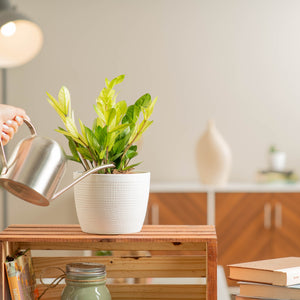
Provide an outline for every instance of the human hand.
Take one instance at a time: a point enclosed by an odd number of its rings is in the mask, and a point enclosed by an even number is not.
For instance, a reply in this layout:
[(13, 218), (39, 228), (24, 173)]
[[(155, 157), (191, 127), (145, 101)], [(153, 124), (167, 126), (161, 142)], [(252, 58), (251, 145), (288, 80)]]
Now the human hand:
[(0, 122), (1, 138), (3, 145), (5, 145), (11, 140), (18, 129), (22, 124), (23, 123), (23, 119), (25, 118), (29, 120), (29, 118), (26, 114), (25, 110), (24, 110), (20, 108), (8, 105), (2, 104), (0, 104)]

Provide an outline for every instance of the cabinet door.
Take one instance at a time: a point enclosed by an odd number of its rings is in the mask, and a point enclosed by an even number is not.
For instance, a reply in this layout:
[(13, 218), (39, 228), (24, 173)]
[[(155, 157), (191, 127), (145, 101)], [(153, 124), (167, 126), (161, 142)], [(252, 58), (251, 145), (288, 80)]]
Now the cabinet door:
[(228, 278), (228, 270), (227, 265), (235, 263), (272, 258), (271, 246), (272, 236), (272, 198), (270, 194), (254, 193), (216, 193), (216, 229), (218, 241), (218, 264), (223, 265), (225, 272)]
[(299, 256), (300, 252), (300, 238), (299, 240), (300, 232), (300, 193), (273, 193), (274, 217), (274, 222), (273, 251), (275, 257), (294, 256)]
[(206, 224), (207, 220), (206, 215), (207, 206), (206, 199), (206, 193), (150, 193), (147, 218), (148, 224), (175, 225), (202, 225)]

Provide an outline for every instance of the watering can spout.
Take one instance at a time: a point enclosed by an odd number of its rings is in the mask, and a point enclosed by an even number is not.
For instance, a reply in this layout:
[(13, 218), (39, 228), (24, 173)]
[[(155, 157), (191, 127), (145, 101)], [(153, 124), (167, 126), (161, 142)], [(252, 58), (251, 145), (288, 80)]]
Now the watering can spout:
[(110, 168), (115, 168), (115, 165), (113, 164), (108, 164), (104, 165), (98, 166), (92, 169), (90, 169), (86, 171), (79, 177), (75, 180), (69, 185), (53, 195), (51, 199), (51, 201), (55, 199), (68, 190), (76, 184), (91, 174), (95, 173), (103, 169)]

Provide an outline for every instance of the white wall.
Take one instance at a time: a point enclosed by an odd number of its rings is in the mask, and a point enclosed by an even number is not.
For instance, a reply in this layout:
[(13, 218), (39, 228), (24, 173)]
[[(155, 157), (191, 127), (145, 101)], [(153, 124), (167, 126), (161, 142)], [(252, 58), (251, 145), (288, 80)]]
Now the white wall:
[[(14, 0), (18, 8), (39, 23), (44, 33), (44, 45), (40, 54), (28, 64), (8, 71), (8, 103), (25, 108), (37, 128), (39, 134), (49, 136), (66, 145), (65, 139), (53, 131), (61, 123), (46, 100), (46, 91), (56, 95), (63, 84), (70, 89), (76, 115), (89, 125), (95, 116), (92, 106), (106, 79), (124, 73), (127, 77), (120, 87), (119, 100), (126, 99), (132, 103), (144, 92), (150, 92), (153, 97), (159, 96), (153, 117), (155, 122), (144, 137), (140, 158), (144, 162), (141, 168), (151, 170), (153, 181), (194, 181), (198, 179), (195, 164), (195, 143), (205, 128), (208, 119), (215, 118), (218, 127), (232, 149), (233, 159), (231, 181), (251, 181), (257, 169), (266, 167), (266, 153), (270, 144), (274, 143), (288, 154), (288, 167), (300, 172), (300, 145), (298, 139), (300, 104), (300, 2), (296, 0), (147, 0), (91, 0), (87, 1), (69, 0)], [(35, 207), (11, 196), (9, 198), (9, 223), (77, 223), (73, 200), (73, 195), (71, 190), (47, 208)], [(78, 167), (71, 163), (63, 184), (72, 181), (72, 172)]]

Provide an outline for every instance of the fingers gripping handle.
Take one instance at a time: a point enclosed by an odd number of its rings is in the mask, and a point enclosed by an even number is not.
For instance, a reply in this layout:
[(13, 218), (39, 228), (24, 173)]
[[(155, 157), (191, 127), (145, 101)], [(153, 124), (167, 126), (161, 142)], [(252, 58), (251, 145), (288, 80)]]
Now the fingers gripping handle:
[[(0, 140), (0, 159), (2, 166), (1, 176), (6, 174), (8, 169), (8, 165), (4, 149), (3, 143), (1, 137)], [(36, 130), (33, 125), (29, 120), (25, 119), (23, 119), (24, 123), (26, 124), (30, 131), (32, 137), (36, 136)]]

